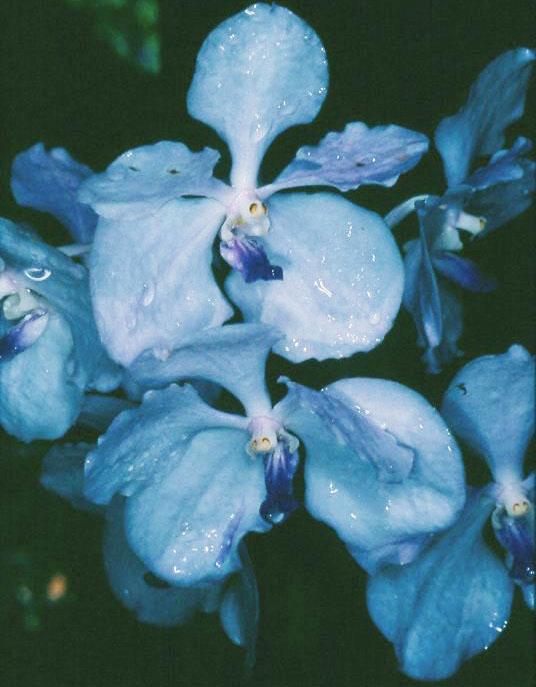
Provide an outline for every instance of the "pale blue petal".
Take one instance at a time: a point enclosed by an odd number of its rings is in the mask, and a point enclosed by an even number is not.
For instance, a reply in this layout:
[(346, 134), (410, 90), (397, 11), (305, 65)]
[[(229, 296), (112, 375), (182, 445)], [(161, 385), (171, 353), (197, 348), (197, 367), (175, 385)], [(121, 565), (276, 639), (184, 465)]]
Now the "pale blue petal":
[(461, 287), (472, 292), (479, 293), (488, 293), (494, 290), (498, 285), (496, 279), (485, 274), (481, 271), (477, 264), (470, 260), (446, 251), (439, 251), (434, 254), (432, 259), (433, 265), (444, 277)]
[(166, 203), (185, 195), (209, 196), (225, 185), (212, 178), (213, 169), (221, 156), (217, 151), (207, 148), (197, 153), (192, 152), (183, 143), (164, 141), (158, 143), (129, 150), (111, 163), (104, 173), (92, 176), (81, 188), (79, 198), (93, 207), (98, 214), (104, 218), (126, 220), (139, 219), (155, 213)]
[(107, 522), (103, 544), (104, 564), (109, 583), (117, 599), (133, 612), (141, 622), (163, 626), (171, 626), (184, 623), (191, 619), (195, 612), (202, 609), (206, 597), (210, 590), (199, 588), (177, 588), (164, 584), (155, 584), (148, 569), (133, 552), (128, 543), (124, 530), (123, 503), (119, 500), (113, 503), (107, 513)]
[(410, 565), (399, 567), (387, 567), (371, 578), (368, 588), (368, 607), (373, 620), (388, 640), (393, 643), (402, 671), (415, 679), (426, 680), (442, 680), (454, 674), (463, 662), (474, 655), (487, 649), (500, 635), (507, 623), (510, 614), (513, 586), (504, 566), (487, 547), (482, 538), (482, 529), (493, 507), (493, 502), (471, 497), (460, 519), (450, 530), (436, 537), (432, 544)]
[(216, 201), (205, 199), (184, 199), (169, 202), (155, 214), (145, 218), (142, 222), (105, 220), (99, 222), (91, 255), (91, 289), (97, 323), (102, 339), (113, 359), (127, 366), (146, 349), (156, 349), (164, 356), (193, 334), (221, 324), (232, 315), (232, 310), (215, 283), (211, 268), (213, 240), (225, 215), (225, 209)]
[(438, 374), (444, 366), (449, 365), (464, 353), (457, 346), (463, 332), (463, 309), (461, 301), (455, 293), (444, 282), (438, 284), (442, 316), (442, 338), (440, 343), (436, 348), (427, 347), (425, 340), (418, 341), (419, 346), (425, 349), (422, 358), (430, 374)]
[(87, 453), (91, 450), (92, 444), (82, 442), (74, 444), (56, 444), (48, 451), (43, 460), (42, 472), (40, 481), (44, 487), (69, 501), (75, 508), (92, 511), (99, 510), (96, 506), (88, 501), (83, 494), (84, 476), (84, 464)]
[(251, 531), (265, 532), (269, 527), (259, 514), (259, 508), (266, 495), (262, 461), (252, 459), (245, 450), (249, 436), (244, 430), (220, 429), (200, 431), (191, 440), (184, 451), (177, 455), (181, 436), (166, 439), (168, 471), (162, 480), (156, 481), (128, 498), (126, 506), (125, 525), (128, 539), (134, 551), (154, 573), (169, 583), (188, 586), (213, 583), (222, 580), (241, 566), (237, 547), (244, 535)]
[(476, 359), (464, 366), (453, 379), (443, 399), (442, 413), (451, 429), (475, 451), (485, 457), (496, 482), (505, 483), (521, 479), (523, 459), (529, 442), (534, 433), (534, 359), (522, 346), (514, 345), (505, 354), (484, 356)]
[(96, 394), (86, 394), (84, 398), (82, 408), (77, 423), (104, 433), (115, 417), (125, 410), (134, 407), (133, 403), (122, 398), (112, 396)]
[(53, 214), (68, 229), (75, 241), (82, 243), (91, 243), (97, 222), (97, 216), (91, 208), (77, 199), (77, 192), (82, 182), (92, 174), (92, 169), (74, 160), (66, 150), (61, 148), (53, 148), (48, 153), (41, 142), (16, 156), (12, 166), (11, 188), (16, 201), (21, 205)]
[(85, 383), (85, 376), (73, 376), (73, 363), (74, 353), (73, 340), (70, 329), (63, 318), (57, 315), (50, 315), (45, 331), (33, 345), (10, 360), (0, 362), (0, 425), (10, 434), (25, 442), (29, 442), (38, 439), (57, 439), (64, 435), (75, 421), (80, 411)]
[(327, 193), (276, 194), (268, 201), (271, 230), (263, 239), (270, 259), (283, 268), (284, 280), (246, 284), (240, 274), (230, 274), (225, 288), (248, 322), (262, 322), (275, 326), (285, 334), (285, 339), (275, 345), (274, 351), (296, 363), (311, 358), (325, 359), (348, 356), (358, 351), (368, 351), (380, 343), (391, 326), (399, 308), (403, 285), (402, 261), (391, 233), (380, 217), (337, 196)]
[[(345, 379), (337, 382), (318, 392), (291, 384), (289, 394), (275, 409), (287, 428), (296, 434), (305, 445), (306, 507), (313, 516), (332, 527), (358, 560), (376, 565), (397, 555), (401, 546), (416, 553), (425, 535), (449, 526), (463, 505), (465, 491), (462, 461), (456, 444), (438, 413), (416, 392), (393, 382), (376, 379)], [(337, 405), (318, 399), (323, 395), (333, 397), (346, 406), (344, 412), (337, 412)], [(359, 437), (351, 437), (352, 432), (366, 425), (367, 420), (373, 426)], [(369, 436), (374, 436), (374, 443), (368, 447)]]
[(163, 362), (150, 353), (142, 355), (130, 368), (130, 372), (144, 388), (156, 388), (187, 378), (205, 378), (220, 385), (232, 393), (244, 406), (249, 417), (270, 414), (271, 404), (265, 384), (265, 363), (271, 348), (281, 337), (278, 331), (268, 325), (236, 324), (212, 329), (192, 336), (186, 341)]
[(472, 161), (479, 156), (492, 155), (504, 145), (504, 130), (523, 115), (527, 86), (534, 58), (534, 51), (524, 48), (518, 48), (504, 53), (491, 62), (480, 74), (472, 86), (467, 101), (458, 113), (441, 121), (435, 132), (435, 143), (443, 159), (445, 174), (450, 187), (461, 182), (468, 176)]
[(328, 73), (325, 51), (317, 35), (308, 25), (286, 8), (262, 3), (258, 3), (225, 21), (210, 33), (201, 47), (192, 84), (188, 94), (188, 109), (191, 115), (212, 127), (228, 143), (233, 159), (232, 181), (234, 186), (254, 188), (259, 165), (265, 151), (276, 136), (289, 127), (310, 122), (315, 118), (325, 97), (328, 81)]
[(527, 606), (530, 610), (534, 610), (535, 606), (535, 584), (526, 584), (521, 587), (524, 599)]
[[(307, 186), (333, 186), (342, 191), (353, 190), (364, 184), (377, 184), (390, 187), (396, 183), (400, 175), (412, 169), (428, 150), (428, 138), (422, 134), (395, 125), (370, 127), (361, 122), (354, 122), (347, 125), (341, 133), (331, 132), (326, 135), (317, 146), (305, 146), (299, 149), (294, 160), (286, 167), (273, 184), (268, 187), (272, 192), (279, 189)], [(261, 188), (260, 196), (265, 197)]]
[(497, 184), (513, 181), (519, 179), (523, 176), (523, 169), (520, 163), (525, 159), (523, 156), (530, 152), (533, 146), (531, 141), (523, 137), (518, 137), (510, 149), (497, 151), (492, 157), (487, 165), (478, 169), (466, 179), (464, 183), (476, 189), (481, 190)]
[[(108, 503), (116, 492), (129, 496), (154, 480), (162, 479), (171, 469), (170, 456), (180, 457), (187, 449), (193, 437), (199, 432), (210, 428), (236, 426), (233, 421), (235, 417), (215, 410), (205, 403), (191, 386), (180, 387), (173, 385), (161, 391), (147, 391), (140, 407), (125, 411), (116, 417), (105, 435), (99, 438), (98, 447), (87, 457), (85, 493), (88, 498), (98, 504)], [(242, 426), (247, 426), (247, 420), (243, 418)], [(248, 436), (244, 435), (244, 446)]]

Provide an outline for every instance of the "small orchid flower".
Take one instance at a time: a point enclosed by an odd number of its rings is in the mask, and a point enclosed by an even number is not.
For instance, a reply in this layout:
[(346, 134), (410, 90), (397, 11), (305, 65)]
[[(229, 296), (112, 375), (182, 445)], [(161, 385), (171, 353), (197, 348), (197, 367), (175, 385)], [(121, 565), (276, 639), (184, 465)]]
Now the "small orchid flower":
[[(519, 585), (529, 607), (534, 608), (534, 475), (524, 476), (522, 467), (524, 454), (534, 432), (534, 360), (522, 346), (512, 346), (505, 354), (480, 357), (463, 367), (450, 384), (443, 401), (443, 414), (453, 431), (484, 458), (493, 475), (493, 482), (486, 487), (471, 490), (464, 510), (452, 528), (434, 537), (429, 545), (413, 563), (401, 568), (387, 567), (371, 578), (368, 590), (368, 606), (373, 619), (383, 633), (394, 645), (402, 670), (416, 679), (441, 680), (453, 674), (465, 660), (488, 648), (506, 627), (509, 618), (514, 587)], [(507, 555), (503, 563), (483, 539), (483, 529), (490, 520), (497, 540)]]
[(233, 313), (212, 275), (212, 245), (219, 232), (219, 253), (232, 269), (225, 288), (230, 298), (241, 310), (245, 321), (275, 325), (286, 335), (276, 345), (276, 352), (294, 361), (340, 357), (375, 347), (389, 329), (400, 305), (403, 278), (400, 257), (389, 231), (378, 216), (331, 193), (279, 193), (283, 190), (311, 186), (331, 186), (345, 192), (366, 183), (392, 186), (401, 174), (415, 166), (428, 147), (425, 136), (397, 126), (368, 127), (359, 121), (349, 124), (342, 133), (330, 133), (316, 146), (305, 146), (272, 184), (261, 186), (257, 180), (262, 158), (275, 137), (290, 127), (314, 120), (327, 93), (328, 73), (325, 51), (315, 31), (285, 7), (257, 3), (225, 21), (210, 33), (200, 50), (188, 98), (189, 114), (214, 128), (227, 143), (233, 159), (229, 186), (211, 175), (220, 155), (209, 148), (195, 154), (182, 144), (167, 141), (127, 151), (104, 172), (84, 182), (79, 197), (100, 215), (92, 256), (92, 295), (101, 336), (113, 359), (128, 367), (145, 349), (174, 349), (193, 333), (223, 324)]
[(119, 383), (118, 372), (101, 345), (93, 319), (89, 294), (87, 270), (81, 265), (76, 264), (60, 251), (43, 243), (28, 229), (2, 218), (0, 227), (0, 424), (7, 432), (24, 441), (59, 438), (71, 427), (80, 412), (86, 390), (109, 391)]
[[(457, 254), (463, 247), (459, 231), (482, 237), (514, 218), (530, 206), (535, 185), (535, 163), (526, 157), (533, 144), (520, 136), (509, 150), (502, 150), (505, 129), (522, 116), (528, 81), (535, 55), (531, 50), (521, 48), (503, 53), (485, 68), (471, 88), (467, 102), (458, 113), (441, 121), (435, 132), (435, 144), (442, 158), (448, 187), (442, 196), (420, 196), (407, 201), (386, 216), (387, 223), (393, 227), (415, 208), (419, 222), (419, 238), (406, 243), (405, 271), (406, 279), (403, 303), (414, 319), (418, 334), (418, 345), (425, 349), (424, 358), (429, 371), (435, 374), (460, 354), (457, 344), (462, 332), (462, 306), (451, 284), (470, 291), (485, 293), (495, 289), (495, 280), (483, 274), (475, 263)], [(486, 166), (470, 172), (476, 160), (483, 156), (491, 156)]]
[[(86, 459), (84, 492), (86, 499), (103, 507), (124, 496), (124, 529), (129, 546), (147, 569), (166, 583), (185, 590), (219, 584), (242, 567), (239, 546), (248, 532), (266, 532), (287, 519), (298, 504), (292, 482), (298, 466), (301, 441), (305, 450), (305, 505), (313, 516), (334, 528), (356, 560), (370, 570), (388, 561), (412, 561), (430, 532), (448, 527), (462, 508), (464, 497), (463, 469), (455, 442), (437, 412), (418, 394), (396, 383), (374, 379), (345, 379), (318, 391), (284, 380), (289, 390), (285, 398), (273, 407), (264, 383), (264, 363), (270, 349), (282, 335), (265, 325), (244, 324), (224, 326), (198, 335), (198, 342), (170, 354), (165, 362), (157, 361), (149, 352), (131, 368), (141, 383), (165, 388), (146, 392), (140, 407), (119, 414)], [(203, 377), (228, 389), (243, 405), (244, 415), (223, 413), (204, 402), (191, 386), (166, 385), (170, 379)]]
[[(185, 623), (198, 611), (209, 613), (219, 611), (222, 626), (233, 643), (248, 649), (250, 662), (254, 659), (258, 610), (258, 594), (254, 572), (244, 544), (240, 547), (240, 558), (242, 565), (238, 573), (220, 584), (196, 588), (187, 588), (172, 586), (152, 574), (133, 552), (126, 539), (123, 523), (124, 515), (124, 499), (118, 496), (107, 509), (98, 509), (83, 496), (84, 462), (87, 454), (93, 447), (90, 443), (55, 445), (45, 456), (41, 481), (44, 487), (69, 501), (75, 508), (100, 513), (106, 520), (103, 545), (104, 566), (111, 588), (118, 600), (134, 613), (141, 622), (162, 626), (171, 626)], [(110, 417), (109, 409), (104, 413), (95, 409), (101, 423), (104, 416)]]

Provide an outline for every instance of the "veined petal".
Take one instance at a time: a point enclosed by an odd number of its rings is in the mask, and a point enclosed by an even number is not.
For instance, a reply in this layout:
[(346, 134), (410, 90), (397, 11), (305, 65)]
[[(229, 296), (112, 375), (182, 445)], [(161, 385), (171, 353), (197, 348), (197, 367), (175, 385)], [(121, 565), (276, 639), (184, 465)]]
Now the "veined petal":
[(271, 264), (261, 244), (254, 239), (245, 236), (241, 237), (232, 238), (228, 241), (220, 241), (220, 253), (222, 257), (231, 267), (242, 275), (246, 283), (250, 283), (258, 280), (262, 280), (266, 281), (283, 279), (283, 273), (281, 267)]
[(228, 19), (211, 32), (204, 42), (198, 55), (195, 73), (188, 95), (188, 109), (191, 115), (212, 127), (228, 144), (233, 158), (232, 183), (238, 187), (255, 188), (258, 169), (265, 151), (276, 136), (293, 125), (308, 123), (315, 118), (324, 100), (328, 83), (328, 73), (325, 51), (316, 33), (303, 21), (286, 8), (262, 3), (257, 3)]
[(534, 359), (522, 346), (514, 345), (505, 354), (484, 356), (476, 359), (464, 366), (453, 379), (443, 399), (442, 412), (450, 428), (474, 450), (484, 457), (490, 468), (496, 482), (505, 484), (522, 479), (522, 467), (524, 455), (534, 431)]
[(12, 167), (11, 189), (16, 200), (20, 205), (52, 214), (66, 227), (77, 242), (84, 243), (91, 243), (97, 222), (97, 216), (89, 206), (76, 198), (80, 184), (92, 174), (92, 169), (74, 160), (64, 148), (54, 148), (47, 152), (43, 144), (38, 143), (15, 157)]
[(393, 643), (401, 669), (416, 680), (442, 680), (452, 675), (465, 660), (486, 649), (495, 641), (506, 626), (510, 613), (513, 585), (504, 566), (487, 547), (482, 538), (482, 529), (493, 507), (493, 503), (480, 496), (473, 496), (468, 502), (461, 516), (452, 528), (436, 537), (428, 548), (411, 564), (400, 567), (388, 566), (370, 579), (367, 594), (369, 611), (373, 620), (387, 639)]
[(94, 247), (91, 253), (91, 290), (97, 323), (102, 339), (113, 359), (127, 366), (146, 349), (157, 349), (163, 357), (192, 334), (221, 324), (232, 315), (232, 310), (216, 285), (211, 270), (213, 240), (225, 215), (225, 210), (218, 202), (206, 199), (183, 199), (169, 202), (156, 213), (139, 221), (101, 220), (96, 231)]
[(432, 259), (433, 265), (445, 278), (465, 289), (477, 293), (488, 293), (497, 288), (497, 280), (487, 275), (482, 272), (476, 263), (469, 259), (460, 257), (452, 253), (446, 251), (442, 251), (434, 254)]
[(93, 448), (92, 444), (82, 442), (74, 444), (70, 443), (53, 445), (44, 457), (40, 482), (44, 487), (70, 502), (73, 507), (80, 509), (94, 511), (99, 509), (86, 499), (83, 492), (84, 478), (84, 462), (89, 451)]
[[(251, 459), (245, 450), (248, 435), (242, 430), (221, 428), (203, 430), (194, 436), (180, 455), (172, 456), (164, 479), (154, 482), (128, 498), (125, 513), (125, 525), (128, 539), (134, 551), (155, 574), (173, 584), (190, 586), (218, 582), (241, 567), (237, 546), (248, 531), (265, 532), (269, 527), (258, 512), (265, 493), (262, 462)], [(178, 447), (179, 441), (166, 440), (171, 449)]]
[(285, 334), (285, 339), (275, 345), (274, 351), (294, 362), (312, 358), (342, 357), (374, 348), (383, 338), (390, 328), (399, 308), (403, 285), (402, 265), (399, 253), (390, 231), (379, 216), (332, 194), (325, 193), (305, 194), (278, 194), (269, 200), (270, 232), (263, 238), (267, 251), (275, 263), (283, 267), (284, 280), (246, 284), (239, 274), (230, 274), (225, 288), (248, 322), (262, 322), (275, 326)]
[(213, 178), (213, 170), (220, 157), (218, 151), (208, 148), (196, 153), (192, 152), (182, 143), (167, 141), (162, 141), (155, 144), (140, 147), (127, 151), (118, 158), (101, 174), (94, 175), (84, 183), (78, 196), (82, 201), (92, 206), (100, 216), (109, 219), (133, 220), (142, 218), (155, 213), (166, 203), (185, 195), (207, 196), (212, 197), (225, 188), (225, 184)]
[(194, 335), (187, 340), (164, 361), (160, 360), (149, 352), (138, 358), (130, 368), (131, 375), (145, 388), (156, 388), (187, 378), (196, 378), (207, 379), (222, 386), (236, 396), (244, 406), (249, 417), (270, 414), (271, 404), (265, 384), (265, 363), (271, 348), (282, 336), (274, 327), (260, 324), (236, 324), (216, 328)]
[(305, 478), (306, 484), (306, 507), (314, 517), (333, 527), (357, 559), (365, 564), (367, 558), (376, 565), (394, 559), (400, 546), (412, 546), (415, 555), (425, 536), (449, 526), (463, 505), (465, 493), (463, 467), (457, 446), (437, 412), (417, 393), (396, 383), (377, 379), (345, 379), (330, 385), (320, 392), (292, 385), (288, 396), (273, 410), (284, 419), (285, 427), (296, 433), (306, 448)]
[(107, 511), (107, 524), (105, 530), (103, 548), (105, 570), (111, 587), (117, 599), (133, 612), (141, 622), (164, 626), (171, 626), (187, 622), (197, 610), (201, 610), (208, 595), (213, 594), (221, 595), (220, 587), (208, 588), (184, 588), (174, 587), (162, 581), (158, 581), (130, 548), (124, 531), (124, 505), (121, 499), (115, 501)]
[[(342, 191), (353, 190), (364, 184), (377, 184), (385, 186), (393, 186), (401, 174), (413, 168), (428, 150), (428, 138), (422, 134), (395, 125), (370, 127), (361, 122), (354, 122), (347, 125), (342, 133), (330, 132), (320, 142), (317, 146), (305, 146), (299, 149), (294, 160), (286, 167), (273, 184), (264, 188), (271, 193), (280, 189), (308, 186), (333, 186)], [(263, 189), (259, 189), (259, 197), (266, 197)]]
[(435, 143), (443, 159), (445, 173), (449, 187), (461, 183), (469, 174), (471, 162), (477, 157), (493, 154), (503, 146), (505, 129), (522, 116), (529, 77), (535, 55), (533, 51), (525, 48), (518, 48), (504, 53), (491, 62), (480, 74), (472, 86), (467, 101), (458, 113), (441, 121), (435, 132)]
[[(199, 432), (212, 428), (246, 426), (248, 421), (244, 419), (241, 425), (235, 421), (243, 419), (214, 410), (205, 403), (191, 386), (180, 387), (173, 385), (163, 390), (147, 392), (140, 407), (125, 411), (116, 417), (107, 432), (100, 438), (96, 449), (88, 455), (85, 468), (86, 475), (85, 490), (86, 497), (98, 504), (107, 504), (116, 492), (129, 496), (153, 481), (161, 478), (173, 468), (171, 458), (182, 455), (187, 449), (193, 437)], [(245, 434), (244, 447), (248, 441)]]

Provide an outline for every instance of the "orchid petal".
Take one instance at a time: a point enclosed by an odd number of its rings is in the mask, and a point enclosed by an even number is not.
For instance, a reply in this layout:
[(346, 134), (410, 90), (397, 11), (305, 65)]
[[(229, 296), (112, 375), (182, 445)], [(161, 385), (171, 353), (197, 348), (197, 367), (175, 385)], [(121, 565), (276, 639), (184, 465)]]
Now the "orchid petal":
[[(273, 184), (266, 188), (273, 192), (280, 189), (308, 186), (333, 186), (342, 191), (353, 190), (364, 184), (377, 184), (389, 187), (396, 183), (400, 175), (412, 169), (428, 150), (428, 138), (419, 133), (395, 125), (370, 127), (361, 122), (354, 122), (347, 125), (342, 133), (331, 132), (326, 135), (317, 146), (305, 146), (299, 149), (294, 160), (286, 167)], [(259, 192), (260, 197), (266, 197), (261, 188)]]
[(428, 347), (425, 340), (418, 340), (418, 345), (425, 349), (422, 358), (430, 374), (439, 374), (443, 367), (450, 364), (464, 353), (457, 346), (463, 332), (463, 308), (460, 299), (445, 283), (439, 283), (439, 296), (441, 304), (442, 322), (442, 340), (436, 348)]
[(16, 200), (20, 205), (32, 208), (52, 214), (68, 229), (75, 241), (82, 243), (91, 243), (97, 222), (97, 216), (91, 208), (77, 199), (77, 192), (81, 183), (93, 173), (91, 169), (73, 159), (67, 151), (61, 148), (53, 148), (48, 153), (42, 143), (38, 143), (15, 157), (12, 167), (11, 189)]
[(488, 293), (497, 288), (497, 280), (487, 275), (482, 272), (476, 263), (469, 259), (460, 257), (446, 251), (442, 251), (434, 254), (432, 259), (433, 265), (445, 278), (465, 289), (477, 293)]
[(232, 310), (217, 287), (211, 271), (212, 243), (225, 214), (223, 207), (218, 202), (205, 199), (169, 201), (155, 214), (140, 221), (125, 221), (103, 220), (99, 222), (91, 255), (91, 288), (97, 323), (102, 339), (113, 359), (127, 366), (147, 348), (167, 353), (192, 334), (221, 324), (232, 315)]
[(287, 336), (274, 346), (274, 351), (296, 363), (311, 358), (343, 357), (375, 347), (389, 330), (400, 304), (403, 278), (400, 256), (390, 231), (378, 216), (332, 194), (323, 193), (307, 194), (278, 194), (269, 200), (271, 231), (264, 239), (268, 254), (283, 268), (283, 281), (257, 282), (247, 285), (239, 274), (231, 274), (226, 283), (226, 289), (248, 322), (262, 322), (275, 326)]
[(475, 451), (484, 457), (490, 468), (496, 482), (507, 483), (521, 479), (524, 454), (534, 431), (534, 360), (522, 346), (514, 345), (505, 354), (484, 356), (476, 359), (464, 366), (453, 379), (443, 399), (442, 413), (451, 429)]
[(435, 143), (442, 157), (448, 185), (453, 186), (463, 181), (468, 175), (473, 159), (480, 156), (492, 155), (502, 147), (504, 142), (504, 130), (522, 116), (529, 77), (535, 55), (533, 51), (525, 48), (518, 48), (504, 53), (491, 62), (480, 74), (472, 86), (467, 101), (458, 113), (441, 121), (435, 132)]
[(387, 567), (370, 579), (367, 596), (369, 611), (373, 620), (387, 639), (393, 643), (402, 671), (414, 679), (425, 680), (442, 680), (454, 674), (463, 661), (488, 648), (498, 637), (506, 625), (510, 614), (513, 586), (504, 566), (487, 547), (482, 537), (482, 529), (494, 504), (479, 497), (472, 497), (468, 502), (460, 518), (452, 528), (436, 537), (431, 545), (410, 565), (399, 567)]
[(465, 184), (479, 190), (485, 189), (500, 183), (510, 182), (523, 177), (523, 169), (520, 163), (524, 158), (522, 157), (532, 150), (532, 142), (523, 137), (518, 137), (511, 148), (507, 150), (499, 150), (493, 155), (487, 165), (478, 169), (465, 180)]
[(207, 379), (222, 386), (236, 396), (244, 406), (249, 417), (269, 414), (271, 405), (264, 381), (266, 360), (271, 348), (281, 337), (278, 331), (269, 326), (260, 324), (236, 324), (212, 329), (200, 334), (195, 334), (186, 341), (164, 361), (159, 360), (150, 353), (143, 354), (130, 368), (130, 372), (144, 388), (159, 388), (172, 382), (188, 378)]
[(316, 33), (303, 21), (286, 8), (262, 3), (257, 3), (221, 23), (205, 40), (198, 55), (195, 73), (188, 95), (188, 109), (191, 115), (212, 127), (228, 143), (233, 159), (232, 182), (235, 187), (255, 188), (259, 165), (266, 150), (275, 137), (291, 126), (308, 123), (315, 118), (325, 97), (328, 81), (328, 75), (325, 51)]
[(416, 555), (425, 535), (448, 527), (464, 503), (463, 467), (458, 449), (438, 413), (418, 394), (396, 383), (377, 379), (345, 379), (330, 385), (319, 393), (291, 383), (288, 396), (273, 410), (284, 419), (285, 427), (296, 433), (305, 445), (307, 458), (305, 463), (306, 507), (313, 516), (331, 526), (357, 559), (374, 567), (402, 554), (400, 546)]
[(84, 474), (84, 464), (87, 453), (93, 448), (91, 444), (81, 442), (76, 444), (55, 444), (46, 454), (43, 460), (42, 473), (40, 481), (44, 487), (70, 502), (73, 507), (80, 509), (93, 511), (98, 509), (86, 499), (83, 494)]
[(104, 173), (93, 176), (83, 184), (78, 197), (92, 207), (102, 217), (109, 219), (131, 220), (144, 218), (155, 213), (168, 202), (185, 195), (208, 196), (218, 195), (218, 190), (225, 189), (225, 185), (212, 177), (213, 170), (220, 157), (217, 151), (207, 148), (197, 153), (192, 152), (183, 143), (162, 141), (153, 145), (142, 146), (128, 151), (111, 163)]
[(77, 423), (96, 430), (100, 432), (105, 432), (115, 417), (125, 410), (134, 407), (133, 403), (124, 399), (113, 396), (94, 394), (85, 394), (83, 404)]
[(250, 238), (245, 236), (240, 238), (233, 238), (227, 241), (220, 241), (220, 253), (222, 257), (231, 267), (242, 275), (246, 283), (250, 283), (258, 280), (262, 280), (266, 281), (283, 279), (283, 273), (281, 267), (270, 264), (267, 256), (261, 244)]

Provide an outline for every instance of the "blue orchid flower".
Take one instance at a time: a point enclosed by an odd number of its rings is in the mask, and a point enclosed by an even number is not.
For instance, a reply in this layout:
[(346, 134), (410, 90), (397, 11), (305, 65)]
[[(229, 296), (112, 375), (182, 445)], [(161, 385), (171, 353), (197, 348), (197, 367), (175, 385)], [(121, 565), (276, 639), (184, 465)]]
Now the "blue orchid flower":
[(401, 174), (413, 167), (427, 149), (427, 137), (397, 126), (368, 127), (361, 122), (350, 123), (342, 133), (330, 133), (316, 146), (304, 146), (272, 184), (259, 186), (257, 179), (262, 158), (275, 137), (290, 127), (314, 120), (327, 93), (328, 71), (325, 51), (315, 31), (285, 7), (257, 3), (225, 21), (210, 33), (200, 50), (188, 98), (189, 114), (215, 129), (228, 145), (233, 159), (229, 186), (211, 175), (220, 155), (209, 148), (195, 154), (182, 144), (167, 141), (130, 150), (113, 162), (105, 172), (84, 182), (79, 197), (100, 215), (92, 253), (92, 295), (101, 336), (113, 359), (128, 367), (144, 350), (170, 351), (194, 333), (221, 325), (234, 313), (212, 277), (212, 246), (219, 231), (219, 253), (233, 269), (226, 283), (227, 294), (241, 310), (246, 321), (276, 325), (285, 335), (276, 345), (276, 352), (293, 361), (344, 356), (376, 347), (390, 327), (400, 305), (403, 275), (399, 253), (384, 222), (378, 216), (331, 193), (278, 193), (295, 187), (332, 186), (344, 192), (364, 184), (393, 185)]
[[(122, 536), (143, 567), (159, 579), (188, 595), (191, 590), (216, 588), (244, 567), (240, 549), (248, 532), (264, 533), (286, 520), (297, 505), (292, 482), (299, 463), (300, 441), (305, 447), (305, 506), (312, 516), (334, 528), (354, 558), (371, 571), (388, 561), (405, 562), (415, 557), (431, 531), (446, 529), (460, 513), (465, 498), (463, 468), (457, 446), (439, 414), (418, 394), (396, 383), (377, 379), (345, 379), (316, 391), (284, 379), (288, 394), (273, 407), (264, 383), (264, 364), (270, 349), (282, 335), (265, 325), (237, 324), (202, 332), (196, 341), (170, 354), (164, 363), (147, 352), (131, 369), (141, 384), (164, 387), (147, 391), (140, 406), (120, 413), (86, 458), (83, 496), (91, 502), (108, 509), (119, 498), (123, 504)], [(170, 379), (203, 377), (222, 385), (242, 403), (244, 415), (221, 412), (205, 403), (190, 385), (167, 385)]]
[[(371, 616), (382, 632), (393, 643), (402, 671), (417, 679), (438, 680), (449, 677), (470, 657), (488, 648), (506, 627), (510, 614), (514, 585), (521, 587), (528, 606), (534, 608), (534, 474), (523, 476), (523, 458), (534, 431), (534, 360), (522, 346), (512, 346), (505, 354), (480, 357), (463, 367), (450, 384), (443, 401), (443, 414), (453, 431), (484, 458), (492, 473), (493, 483), (480, 489), (471, 489), (465, 508), (453, 528), (435, 536), (417, 560), (405, 567), (387, 567), (371, 578), (368, 589), (368, 603)], [(500, 561), (483, 538), (483, 529), (490, 520), (497, 540), (506, 553), (506, 562)]]
[[(75, 508), (97, 513), (105, 518), (103, 545), (104, 567), (112, 590), (117, 599), (142, 622), (162, 626), (171, 626), (183, 624), (191, 619), (196, 612), (218, 612), (224, 630), (233, 643), (246, 648), (249, 652), (248, 661), (254, 660), (258, 611), (258, 592), (252, 564), (244, 544), (240, 546), (241, 569), (228, 580), (216, 585), (194, 588), (172, 586), (151, 573), (134, 553), (127, 542), (123, 523), (125, 499), (118, 497), (105, 509), (95, 507), (83, 495), (84, 473), (84, 463), (87, 454), (93, 447), (90, 443), (73, 444), (54, 445), (44, 458), (41, 482), (44, 487), (69, 501)], [(100, 424), (104, 424), (121, 410), (121, 402), (115, 399), (117, 405), (112, 409), (94, 404), (92, 409)]]
[[(425, 350), (423, 357), (429, 372), (436, 373), (460, 354), (458, 343), (463, 328), (462, 305), (452, 285), (474, 292), (487, 293), (496, 287), (495, 280), (482, 273), (474, 262), (457, 254), (463, 247), (459, 230), (482, 237), (511, 220), (529, 207), (536, 184), (534, 162), (526, 157), (532, 147), (531, 141), (518, 137), (510, 149), (503, 151), (505, 129), (522, 116), (528, 82), (535, 54), (530, 50), (521, 48), (503, 53), (484, 69), (471, 88), (467, 102), (458, 113), (441, 121), (435, 132), (435, 144), (442, 158), (448, 188), (442, 196), (420, 196), (407, 201), (386, 216), (387, 223), (393, 227), (415, 208), (419, 222), (419, 238), (406, 243), (404, 305), (414, 320), (418, 335), (418, 345)], [(470, 173), (474, 163), (483, 156), (491, 156), (487, 164)]]
[(86, 390), (109, 391), (119, 384), (119, 376), (116, 365), (111, 362), (101, 344), (94, 322), (90, 302), (87, 269), (75, 263), (61, 251), (43, 243), (31, 230), (0, 218), (0, 425), (9, 433), (26, 442), (36, 439), (55, 439), (61, 437), (75, 421), (81, 410)]

